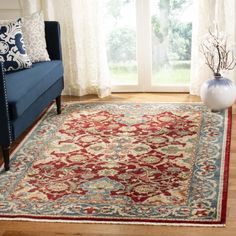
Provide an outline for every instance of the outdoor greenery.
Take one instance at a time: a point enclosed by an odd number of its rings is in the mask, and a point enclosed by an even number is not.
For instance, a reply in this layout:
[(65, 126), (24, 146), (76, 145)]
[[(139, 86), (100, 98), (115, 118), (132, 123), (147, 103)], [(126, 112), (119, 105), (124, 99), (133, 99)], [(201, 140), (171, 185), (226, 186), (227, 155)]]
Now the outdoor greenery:
[[(154, 71), (153, 74), (152, 81), (154, 85), (162, 85), (167, 83), (170, 84), (187, 84), (190, 76), (189, 61), (185, 61), (177, 64), (173, 66), (172, 65), (172, 69), (163, 69), (158, 71)], [(115, 65), (110, 65), (110, 72), (111, 72), (113, 79), (114, 77), (113, 83), (117, 85), (133, 85), (137, 84), (137, 77), (138, 79), (137, 70), (137, 66), (133, 65), (132, 66), (128, 66), (113, 64)]]
[(191, 58), (191, 48), (192, 28), (192, 24), (190, 23), (175, 23), (172, 27), (170, 38), (170, 45), (172, 54), (171, 58), (182, 60), (190, 60)]
[[(156, 85), (164, 85), (168, 80), (168, 84), (187, 84), (189, 80), (190, 73), (190, 69), (176, 69), (174, 70), (164, 70), (157, 72), (153, 74), (153, 84)], [(112, 74), (114, 79), (113, 83), (116, 85), (136, 85), (137, 83), (137, 73), (133, 72), (127, 73), (127, 71), (120, 70), (116, 69), (114, 69), (110, 71)]]
[(183, 9), (187, 7), (190, 2), (189, 0), (159, 0), (157, 5), (158, 9), (156, 14), (152, 16), (153, 44), (155, 44), (155, 48), (153, 50), (153, 60), (154, 68), (161, 68), (165, 65), (170, 65), (172, 60), (190, 60), (191, 56), (191, 46), (192, 24), (189, 22), (182, 22), (178, 20), (179, 15), (183, 12)]
[[(192, 26), (191, 22), (178, 21), (178, 17), (185, 8), (190, 4), (191, 0), (157, 0), (157, 5), (156, 14), (153, 15), (151, 19), (153, 36), (152, 35), (153, 45), (153, 66), (154, 70), (153, 75), (153, 80), (158, 82), (158, 84), (168, 81), (168, 83), (188, 83), (190, 71), (190, 65), (188, 61), (187, 66), (185, 62), (190, 60), (191, 56), (191, 44)], [(119, 20), (122, 15), (122, 9), (132, 1), (130, 0), (108, 0), (107, 4), (107, 8), (114, 25), (108, 36), (107, 42), (108, 50), (108, 58), (110, 65), (110, 69), (114, 79), (120, 83), (124, 81), (135, 81), (137, 77), (136, 56), (136, 34), (135, 30), (129, 27), (119, 24)], [(173, 61), (178, 61), (178, 66), (173, 66)]]
[(136, 55), (136, 36), (135, 31), (132, 30), (128, 28), (120, 28), (115, 30), (114, 30), (110, 33), (108, 41), (109, 50), (108, 59), (111, 63), (120, 63), (128, 61), (135, 61)]
[(125, 5), (126, 4), (130, 2), (130, 0), (109, 0), (107, 3), (107, 10), (110, 15), (114, 18), (116, 22), (115, 22), (116, 24), (119, 19), (120, 18), (122, 9)]

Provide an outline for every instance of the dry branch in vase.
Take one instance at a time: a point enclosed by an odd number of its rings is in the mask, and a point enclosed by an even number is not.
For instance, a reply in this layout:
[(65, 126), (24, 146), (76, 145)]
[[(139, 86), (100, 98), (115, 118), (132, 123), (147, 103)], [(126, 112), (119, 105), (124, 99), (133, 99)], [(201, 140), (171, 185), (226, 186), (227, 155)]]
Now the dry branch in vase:
[(218, 31), (218, 29), (216, 26), (216, 33), (213, 33), (209, 28), (209, 34), (202, 44), (200, 46), (200, 50), (202, 54), (203, 54), (205, 58), (206, 64), (211, 70), (216, 77), (221, 76), (221, 72), (224, 71), (232, 70), (235, 68), (236, 64), (235, 56), (234, 55), (233, 50), (230, 49), (228, 45), (228, 41), (226, 36)]

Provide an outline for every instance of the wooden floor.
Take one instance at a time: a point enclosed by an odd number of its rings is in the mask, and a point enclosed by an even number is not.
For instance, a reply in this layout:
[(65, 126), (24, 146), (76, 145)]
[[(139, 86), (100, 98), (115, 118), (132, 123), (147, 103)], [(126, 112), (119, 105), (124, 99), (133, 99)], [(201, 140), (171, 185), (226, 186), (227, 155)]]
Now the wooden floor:
[[(191, 236), (229, 236), (236, 235), (236, 103), (233, 107), (232, 141), (231, 146), (230, 177), (229, 182), (228, 200), (227, 223), (226, 227), (222, 228), (204, 227), (178, 227), (160, 226), (122, 225), (100, 224), (80, 224), (58, 223), (46, 223), (28, 222), (6, 221), (0, 221), (0, 236), (67, 236), (71, 235), (90, 236), (122, 236), (127, 235), (132, 236), (136, 235), (151, 236), (174, 236), (178, 235)], [(69, 101), (71, 100), (76, 101), (122, 101), (144, 101), (148, 102), (152, 101), (159, 102), (198, 102), (200, 98), (186, 94), (161, 94), (133, 93), (131, 94), (114, 94), (108, 98), (100, 100), (93, 96), (87, 96), (80, 98), (75, 98), (65, 97), (64, 100)]]

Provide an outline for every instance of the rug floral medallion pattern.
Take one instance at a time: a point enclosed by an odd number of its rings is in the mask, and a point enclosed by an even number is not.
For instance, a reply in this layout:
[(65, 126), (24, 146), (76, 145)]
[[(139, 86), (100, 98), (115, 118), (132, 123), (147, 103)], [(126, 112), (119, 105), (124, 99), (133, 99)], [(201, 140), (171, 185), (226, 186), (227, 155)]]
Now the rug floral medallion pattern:
[(20, 219), (65, 220), (77, 222), (82, 221), (89, 221), (167, 224), (175, 223), (190, 224), (224, 224), (225, 218), (229, 150), (230, 124), (230, 111), (212, 113), (205, 106), (198, 104), (112, 103), (91, 103), (87, 104), (71, 103), (65, 103), (62, 115), (56, 115), (54, 106), (49, 110), (13, 154), (11, 162), (11, 170), (6, 173), (2, 171), (0, 175), (0, 218), (5, 219), (13, 218)]

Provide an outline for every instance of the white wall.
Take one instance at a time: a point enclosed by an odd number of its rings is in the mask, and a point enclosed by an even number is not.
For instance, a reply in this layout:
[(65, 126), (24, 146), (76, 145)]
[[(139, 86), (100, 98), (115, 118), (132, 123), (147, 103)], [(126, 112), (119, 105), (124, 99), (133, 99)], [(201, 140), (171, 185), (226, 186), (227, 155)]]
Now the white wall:
[(0, 20), (9, 19), (14, 19), (20, 16), (21, 14), (20, 6), (19, 1), (20, 0), (0, 0)]

